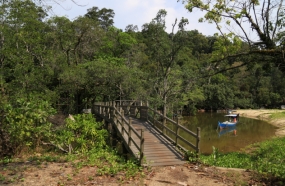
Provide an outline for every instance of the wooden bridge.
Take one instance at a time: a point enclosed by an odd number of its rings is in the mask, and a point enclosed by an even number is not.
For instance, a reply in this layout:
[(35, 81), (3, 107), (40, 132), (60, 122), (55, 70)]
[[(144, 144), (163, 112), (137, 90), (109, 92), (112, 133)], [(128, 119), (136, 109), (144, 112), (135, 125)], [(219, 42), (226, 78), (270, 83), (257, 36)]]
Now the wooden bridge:
[[(185, 153), (191, 149), (195, 151), (198, 157), (199, 152), (200, 128), (197, 128), (197, 134), (191, 131), (178, 123), (178, 120), (175, 121), (169, 118), (165, 117), (157, 111), (149, 107), (148, 104), (143, 104), (143, 102), (133, 101), (116, 101), (112, 102), (94, 103), (93, 111), (97, 116), (102, 118), (105, 123), (109, 124), (109, 128), (115, 129), (117, 133), (122, 140), (124, 145), (131, 154), (139, 160), (141, 165), (160, 166), (181, 164), (185, 163)], [(185, 139), (186, 136), (192, 136), (194, 142), (191, 142)]]

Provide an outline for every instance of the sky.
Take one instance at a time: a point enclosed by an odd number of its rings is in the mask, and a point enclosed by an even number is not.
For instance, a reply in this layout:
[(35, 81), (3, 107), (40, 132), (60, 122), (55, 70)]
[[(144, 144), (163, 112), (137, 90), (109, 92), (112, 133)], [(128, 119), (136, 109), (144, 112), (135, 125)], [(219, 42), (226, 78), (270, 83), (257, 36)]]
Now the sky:
[[(157, 13), (160, 9), (164, 9), (167, 11), (166, 24), (166, 31), (170, 33), (174, 22), (177, 17), (178, 21), (183, 17), (188, 19), (189, 23), (186, 29), (188, 30), (192, 30), (196, 29), (201, 33), (206, 36), (211, 36), (218, 31), (217, 30), (214, 25), (206, 23), (199, 23), (197, 20), (203, 16), (203, 12), (199, 10), (195, 10), (191, 13), (186, 10), (181, 2), (177, 2), (177, 0), (75, 0), (78, 5), (74, 4), (71, 0), (47, 0), (46, 4), (53, 7), (53, 14), (59, 16), (65, 16), (72, 20), (79, 16), (82, 16), (87, 13), (87, 9), (97, 6), (100, 9), (104, 8), (111, 9), (115, 12), (114, 22), (114, 26), (120, 29), (125, 30), (126, 26), (130, 24), (137, 25), (140, 31), (143, 24), (148, 23), (155, 17)], [(54, 1), (58, 2), (57, 5)]]

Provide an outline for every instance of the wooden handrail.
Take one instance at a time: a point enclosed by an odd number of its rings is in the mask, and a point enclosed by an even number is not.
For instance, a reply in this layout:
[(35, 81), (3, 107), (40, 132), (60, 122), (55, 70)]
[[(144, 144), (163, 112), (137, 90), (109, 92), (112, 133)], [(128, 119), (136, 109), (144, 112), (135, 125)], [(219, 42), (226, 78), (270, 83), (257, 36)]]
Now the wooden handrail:
[[(200, 152), (200, 146), (199, 148), (200, 140), (200, 127), (197, 128), (197, 133), (195, 133), (183, 126), (178, 123), (178, 119), (177, 122), (165, 116), (152, 108), (148, 107), (148, 102), (144, 103), (140, 101), (128, 100), (117, 100), (111, 104), (109, 103), (98, 103), (93, 106), (100, 108), (95, 109), (97, 113), (102, 114), (106, 117), (106, 113), (110, 113), (110, 110), (115, 109), (115, 117), (117, 117), (117, 128), (121, 128), (120, 132), (122, 136), (127, 135), (127, 138), (125, 142), (127, 146), (133, 145), (138, 151), (140, 155), (140, 160), (142, 163), (143, 155), (144, 141), (143, 130), (140, 135), (132, 126), (130, 122), (125, 119), (124, 115), (129, 115), (135, 117), (140, 117), (141, 119), (145, 119), (166, 138), (173, 143), (178, 147), (184, 151), (187, 152), (189, 148), (185, 148), (178, 142), (181, 141), (186, 145), (191, 148), (195, 150), (198, 156)], [(183, 132), (187, 134), (185, 135), (190, 135), (196, 139), (196, 143), (194, 145), (179, 134)], [(167, 121), (168, 123), (172, 124), (174, 129), (171, 129), (165, 125), (163, 125), (163, 120)], [(140, 140), (140, 144), (137, 144), (134, 139), (135, 137)], [(174, 139), (170, 136), (166, 133), (171, 133)], [(141, 113), (142, 109), (146, 110), (145, 113)], [(159, 117), (162, 121), (155, 118)], [(107, 119), (112, 120), (112, 117)], [(117, 109), (120, 108), (121, 112)], [(103, 112), (101, 111), (103, 107)]]
[[(149, 111), (153, 112), (153, 116), (149, 115), (146, 117), (152, 118), (152, 120), (148, 120), (152, 125), (155, 128), (161, 132), (161, 135), (165, 136), (166, 138), (172, 142), (178, 147), (184, 151), (187, 152), (188, 150), (178, 143), (178, 140), (180, 140), (186, 144), (188, 146), (196, 151), (197, 155), (198, 156), (200, 152), (200, 146), (199, 148), (200, 138), (200, 130), (199, 126), (197, 129), (197, 133), (195, 133), (183, 126), (178, 123), (178, 121), (175, 121), (167, 117), (164, 117), (163, 114), (160, 113), (152, 108), (151, 108), (147, 106), (148, 111)], [(180, 135), (178, 131), (185, 132), (185, 133), (190, 135), (196, 139), (196, 143), (194, 144), (190, 142)], [(175, 131), (171, 129), (166, 126), (164, 126), (162, 122), (156, 119), (155, 120), (155, 116), (161, 117), (159, 118), (162, 120), (166, 119), (165, 120), (176, 127)], [(132, 105), (128, 107), (127, 113), (130, 114), (130, 109), (131, 107), (135, 108), (134, 107), (138, 108), (138, 112), (142, 106), (141, 106)], [(165, 133), (162, 131), (166, 130), (173, 135), (174, 135), (174, 141), (165, 131)], [(158, 124), (160, 128), (157, 127), (153, 124)]]
[[(176, 122), (171, 119), (167, 117), (162, 116), (164, 115), (151, 108), (149, 108), (149, 111), (153, 112), (153, 116), (149, 115), (148, 117), (152, 118), (152, 122), (151, 119), (152, 125), (157, 124), (163, 129), (160, 129), (154, 126), (154, 127), (160, 131), (161, 131), (161, 134), (168, 138), (171, 141), (177, 146), (182, 149), (183, 149), (183, 151), (187, 152), (187, 151), (184, 147), (179, 144), (178, 145), (178, 140), (180, 140), (184, 142), (187, 145), (195, 150), (198, 156), (200, 152), (199, 144), (200, 142), (200, 130), (199, 126), (197, 129), (197, 133), (195, 133), (181, 125), (176, 121)], [(196, 139), (196, 143), (195, 145), (190, 142), (181, 136), (177, 130), (178, 130), (181, 129), (188, 134), (189, 134)], [(159, 116), (162, 120), (165, 119), (172, 124), (176, 126), (176, 130), (174, 131), (166, 126), (163, 125), (162, 122), (161, 122), (155, 118), (155, 116)], [(175, 140), (174, 140), (169, 136), (168, 136), (166, 132), (164, 135), (163, 130), (165, 129), (174, 135)]]
[[(131, 149), (131, 145), (132, 146), (139, 152), (139, 159), (141, 164), (143, 159), (144, 143), (144, 141), (143, 130), (140, 135), (135, 128), (131, 125), (131, 120), (127, 121), (125, 117), (124, 116), (124, 110), (120, 111), (116, 108), (114, 104), (106, 103), (101, 104), (103, 103), (98, 104), (98, 103), (94, 105), (94, 112), (104, 119), (113, 124), (119, 132), (127, 147), (134, 153)], [(139, 143), (135, 142), (135, 138), (139, 138)], [(111, 112), (113, 112), (112, 117), (111, 116)], [(135, 157), (138, 154), (134, 154)], [(125, 140), (125, 136), (126, 134), (126, 138)]]

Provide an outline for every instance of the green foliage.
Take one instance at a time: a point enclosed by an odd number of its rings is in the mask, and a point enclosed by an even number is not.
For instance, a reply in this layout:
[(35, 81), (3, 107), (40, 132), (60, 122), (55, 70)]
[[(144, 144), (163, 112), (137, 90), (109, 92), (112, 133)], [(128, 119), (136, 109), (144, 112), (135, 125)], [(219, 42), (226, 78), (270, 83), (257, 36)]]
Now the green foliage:
[(80, 114), (74, 116), (74, 120), (73, 120), (69, 118), (66, 119), (66, 126), (61, 129), (57, 131), (55, 138), (56, 138), (56, 143), (60, 145), (64, 145), (63, 149), (64, 148), (68, 148), (69, 153), (83, 153), (87, 152), (91, 149), (96, 147), (97, 148), (103, 148), (107, 145), (105, 140), (108, 134), (106, 130), (102, 128), (103, 123), (97, 122), (96, 123), (95, 119), (92, 114)]
[(263, 173), (265, 172), (277, 177), (285, 178), (285, 163), (284, 165), (285, 157), (285, 139), (284, 137), (282, 138), (278, 138), (268, 141), (261, 143), (259, 147), (254, 154), (253, 157), (255, 161), (254, 167), (258, 172)]
[(197, 162), (199, 160), (197, 155), (198, 154), (193, 151), (187, 151), (184, 156), (187, 158), (185, 159), (187, 159), (191, 162)]
[(93, 21), (97, 21), (99, 22), (101, 27), (105, 30), (106, 30), (113, 25), (114, 21), (113, 20), (115, 14), (113, 10), (112, 9), (108, 9), (104, 8), (100, 9), (97, 7), (93, 7), (89, 9), (87, 9), (87, 13), (84, 16), (89, 18), (93, 20)]
[(51, 134), (51, 124), (47, 121), (47, 117), (56, 112), (50, 105), (47, 101), (33, 99), (35, 98), (33, 97), (29, 98), (19, 98), (14, 102), (8, 103), (8, 102), (0, 105), (1, 109), (3, 109), (3, 113), (1, 117), (2, 126), (1, 124), (1, 130), (5, 131), (8, 135), (9, 140), (12, 146), (13, 151), (16, 152), (26, 147), (30, 148), (34, 148), (39, 146), (41, 141), (49, 138)]
[(200, 155), (200, 159), (204, 164), (217, 166), (221, 167), (236, 168), (240, 168), (251, 169), (250, 164), (251, 166), (251, 158), (249, 155), (242, 153), (236, 152), (225, 154), (220, 153), (217, 148), (213, 147), (213, 153), (209, 156)]
[(258, 148), (250, 154), (240, 152), (236, 152), (224, 154), (220, 153), (217, 149), (213, 147), (213, 153), (209, 156), (200, 155), (200, 159), (205, 164), (223, 167), (240, 168), (254, 170), (260, 173), (265, 174), (283, 179), (285, 179), (285, 167), (284, 163), (285, 159), (285, 137), (281, 138), (277, 138), (260, 143), (256, 145)]
[(113, 175), (119, 173), (117, 172), (125, 171), (126, 177), (128, 178), (134, 176), (139, 173), (141, 169), (136, 161), (132, 160), (127, 160), (127, 161), (123, 158), (117, 155), (117, 152), (109, 148), (103, 149), (97, 148), (93, 148), (86, 154), (88, 158), (87, 157), (86, 164), (89, 165), (95, 165), (99, 168), (98, 173), (98, 174), (105, 175)]

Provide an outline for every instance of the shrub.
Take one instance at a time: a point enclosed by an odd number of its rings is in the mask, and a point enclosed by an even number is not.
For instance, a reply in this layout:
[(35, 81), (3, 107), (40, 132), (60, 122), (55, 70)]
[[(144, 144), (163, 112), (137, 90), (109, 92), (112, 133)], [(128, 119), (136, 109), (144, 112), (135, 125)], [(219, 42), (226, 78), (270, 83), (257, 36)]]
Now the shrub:
[(57, 144), (70, 153), (74, 152), (83, 153), (84, 153), (95, 147), (99, 148), (103, 148), (106, 144), (105, 140), (108, 134), (106, 130), (102, 128), (102, 123), (96, 121), (92, 114), (80, 114), (74, 116), (74, 120), (73, 120), (69, 118), (66, 119), (66, 126), (64, 126), (56, 132), (56, 136), (55, 136)]
[[(0, 107), (2, 111), (0, 116), (1, 120), (0, 130), (6, 138), (1, 140), (3, 144), (11, 150), (11, 155), (15, 154), (21, 151), (26, 148), (34, 148), (39, 146), (41, 141), (51, 136), (51, 123), (47, 122), (47, 117), (56, 112), (50, 105), (47, 101), (22, 98), (18, 98), (15, 102), (11, 102), (5, 101), (6, 102), (1, 102)], [(7, 152), (2, 151), (0, 155), (7, 155)]]

